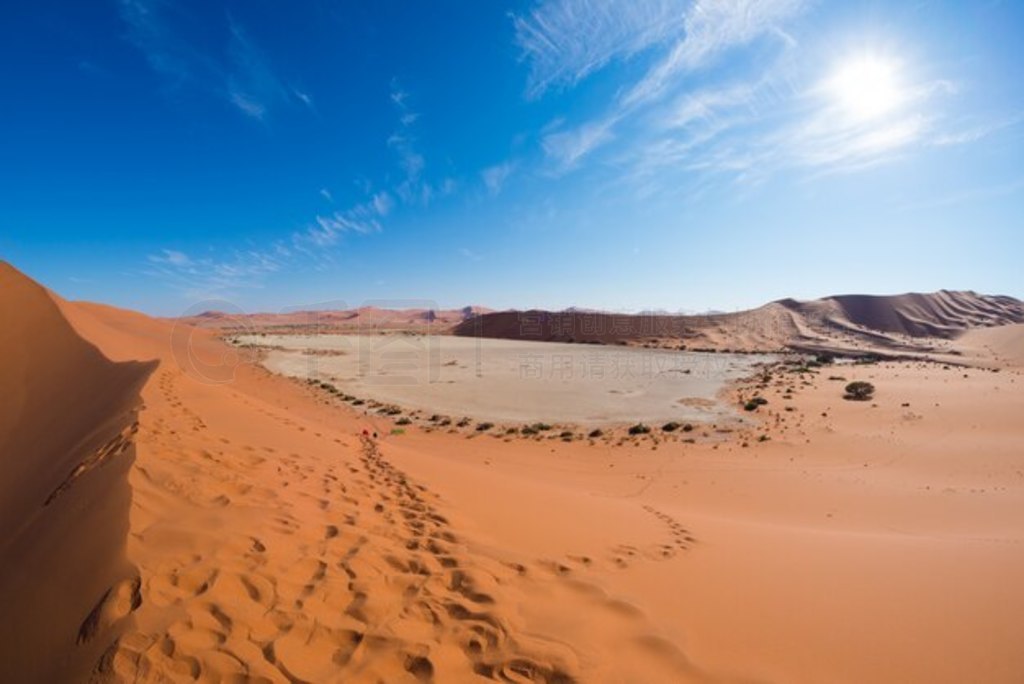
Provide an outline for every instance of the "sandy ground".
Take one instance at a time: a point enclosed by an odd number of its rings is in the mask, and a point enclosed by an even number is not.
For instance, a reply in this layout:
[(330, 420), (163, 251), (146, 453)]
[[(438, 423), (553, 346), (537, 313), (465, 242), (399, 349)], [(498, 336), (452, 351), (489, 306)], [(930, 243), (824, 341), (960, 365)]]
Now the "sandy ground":
[[(25, 596), (6, 605), (0, 665), (9, 681), (230, 681), (847, 682), (1020, 682), (1024, 673), (1024, 455), (1024, 376), (1018, 368), (994, 372), (929, 364), (881, 364), (775, 376), (758, 390), (770, 401), (752, 414), (761, 426), (722, 442), (667, 442), (652, 434), (629, 446), (432, 432), (413, 426), (392, 436), (392, 421), (358, 415), (332, 395), (243, 361), (211, 335), (105, 307), (48, 300), (35, 291), (18, 295), (17, 307), (49, 312), (6, 343), (5, 355), (23, 349), (18, 368), (44, 368), (46, 358), (68, 358), (50, 389), (32, 399), (33, 377), (9, 370), (4, 379), (27, 389), (0, 436), (37, 464), (22, 467), (14, 490), (58, 455), (63, 461), (27, 489), (16, 509), (5, 503), (3, 596)], [(877, 385), (874, 402), (845, 402), (833, 372)], [(68, 385), (98, 392), (92, 413), (80, 397), (59, 398)], [(62, 328), (66, 346), (28, 345), (26, 335), (54, 336)], [(60, 407), (63, 431), (54, 431), (47, 402)], [(78, 475), (46, 504), (70, 471)], [(9, 579), (24, 561), (34, 570)], [(104, 501), (123, 502), (105, 514)], [(50, 448), (26, 449), (36, 439)]]
[[(735, 409), (715, 401), (727, 382), (750, 374), (754, 365), (773, 359), (765, 355), (718, 354), (604, 346), (421, 335), (270, 335), (237, 337), (240, 343), (283, 348), (267, 352), (264, 364), (275, 372), (295, 377), (327, 379), (355, 396), (425, 411), (505, 423), (544, 421), (585, 425), (647, 421), (718, 421), (737, 417)], [(303, 353), (309, 350), (333, 352), (328, 355)]]

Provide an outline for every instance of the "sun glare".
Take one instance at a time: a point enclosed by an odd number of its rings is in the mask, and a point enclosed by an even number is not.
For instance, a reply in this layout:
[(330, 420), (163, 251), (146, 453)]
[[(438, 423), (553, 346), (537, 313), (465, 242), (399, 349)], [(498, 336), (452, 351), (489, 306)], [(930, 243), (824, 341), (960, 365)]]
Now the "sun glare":
[(897, 107), (903, 98), (903, 93), (897, 77), (897, 66), (893, 61), (875, 56), (860, 56), (842, 63), (826, 83), (826, 88), (830, 96), (840, 108), (856, 119), (873, 119)]

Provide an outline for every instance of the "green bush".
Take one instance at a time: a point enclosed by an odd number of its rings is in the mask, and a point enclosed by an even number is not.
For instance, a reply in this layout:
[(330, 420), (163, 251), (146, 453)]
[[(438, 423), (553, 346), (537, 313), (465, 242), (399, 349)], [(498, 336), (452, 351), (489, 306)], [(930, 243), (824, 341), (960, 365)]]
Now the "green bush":
[(407, 417), (401, 417), (403, 418), (399, 418), (396, 422), (396, 425), (407, 425), (411, 424), (412, 420)]
[(651, 428), (641, 423), (639, 423), (632, 426), (628, 429), (628, 435), (638, 435), (647, 434), (651, 432)]
[(590, 431), (588, 435), (589, 438), (594, 439), (601, 437), (604, 434), (602, 430), (597, 428)]
[(681, 427), (680, 423), (673, 421), (667, 423), (662, 426), (662, 430), (665, 432), (673, 432), (677, 430)]

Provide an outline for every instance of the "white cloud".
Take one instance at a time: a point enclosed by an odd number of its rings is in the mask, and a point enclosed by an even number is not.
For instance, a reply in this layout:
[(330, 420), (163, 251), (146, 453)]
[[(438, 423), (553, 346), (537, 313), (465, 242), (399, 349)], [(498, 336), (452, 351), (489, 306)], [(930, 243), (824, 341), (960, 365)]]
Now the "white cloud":
[(264, 120), (274, 107), (300, 103), (312, 109), (312, 99), (309, 94), (288, 85), (275, 73), (266, 57), (241, 25), (228, 16), (226, 20), (227, 41), (222, 50), (210, 50), (191, 37), (189, 25), (181, 20), (188, 15), (180, 11), (174, 0), (120, 0), (120, 15), (128, 27), (127, 39), (142, 52), (151, 68), (166, 79), (168, 88), (172, 91), (187, 87), (194, 88), (223, 99), (251, 118)]
[(231, 251), (228, 256), (219, 258), (207, 257), (190, 257), (179, 251), (164, 248), (159, 254), (148, 256), (149, 266), (144, 270), (144, 274), (160, 279), (192, 299), (198, 299), (229, 296), (241, 290), (260, 287), (264, 277), (279, 270), (283, 264), (275, 249), (268, 250), (248, 249)]
[(334, 199), (330, 191), (326, 188), (320, 188), (319, 194), (323, 197), (329, 202), (333, 203)]
[(528, 94), (532, 97), (541, 95), (550, 87), (571, 86), (615, 59), (628, 58), (681, 32), (689, 3), (685, 0), (630, 0), (619, 2), (604, 0), (544, 0), (528, 13), (513, 16), (515, 39), (524, 59), (530, 63)]
[(967, 144), (975, 142), (1005, 129), (1013, 127), (1024, 122), (1024, 114), (1018, 113), (1011, 116), (970, 126), (938, 135), (932, 142), (935, 146), (947, 146)]
[(371, 200), (376, 213), (382, 217), (387, 216), (393, 207), (393, 201), (389, 193), (383, 190), (382, 192), (375, 194)]
[(516, 166), (511, 161), (485, 168), (481, 173), (481, 177), (487, 190), (492, 195), (498, 195)]
[[(614, 58), (662, 44), (664, 53), (636, 82), (626, 85), (601, 115), (569, 127), (560, 126), (542, 138), (543, 149), (558, 173), (576, 168), (583, 159), (616, 138), (617, 128), (660, 100), (678, 91), (685, 75), (706, 67), (726, 50), (749, 43), (763, 35), (784, 36), (779, 24), (797, 13), (804, 4), (801, 0), (700, 0), (686, 3), (650, 2), (595, 3), (588, 0), (550, 0), (540, 5), (527, 19), (516, 17), (517, 39), (533, 66), (534, 88), (541, 92), (548, 84), (562, 82), (571, 85)], [(654, 16), (659, 18), (658, 31), (647, 26)], [(594, 13), (594, 19), (580, 19), (587, 10)], [(699, 116), (696, 108), (683, 116)], [(691, 108), (703, 104), (690, 100)], [(703, 103), (707, 107), (718, 103)]]
[(602, 119), (586, 123), (574, 129), (550, 133), (542, 138), (542, 147), (547, 157), (554, 165), (554, 170), (559, 173), (574, 169), (584, 157), (588, 155), (595, 149), (605, 144), (614, 138), (612, 130), (617, 118)]
[(148, 257), (151, 262), (156, 263), (165, 264), (177, 267), (184, 267), (189, 266), (192, 262), (190, 258), (184, 253), (176, 250), (162, 249), (160, 255), (151, 255)]
[(800, 0), (697, 0), (686, 14), (684, 35), (672, 48), (622, 99), (622, 106), (630, 107), (665, 95), (679, 75), (704, 67), (713, 59), (728, 49), (748, 43), (765, 34), (780, 35), (779, 23), (798, 13), (805, 3)]

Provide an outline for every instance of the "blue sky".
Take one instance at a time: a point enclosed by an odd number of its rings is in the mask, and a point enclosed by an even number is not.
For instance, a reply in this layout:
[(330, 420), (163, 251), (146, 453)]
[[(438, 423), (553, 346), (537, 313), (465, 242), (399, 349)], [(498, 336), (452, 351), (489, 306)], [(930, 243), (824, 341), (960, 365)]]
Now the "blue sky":
[(835, 2), (791, 0), (576, 0), (395, 2), (118, 0), (38, 1), (5, 7), (0, 33), (0, 256), (62, 294), (171, 316), (219, 299), (246, 311), (417, 300), (452, 306), (699, 310), (732, 310), (787, 296), (967, 289), (1024, 297), (1024, 77), (1024, 6), (1015, 2)]

